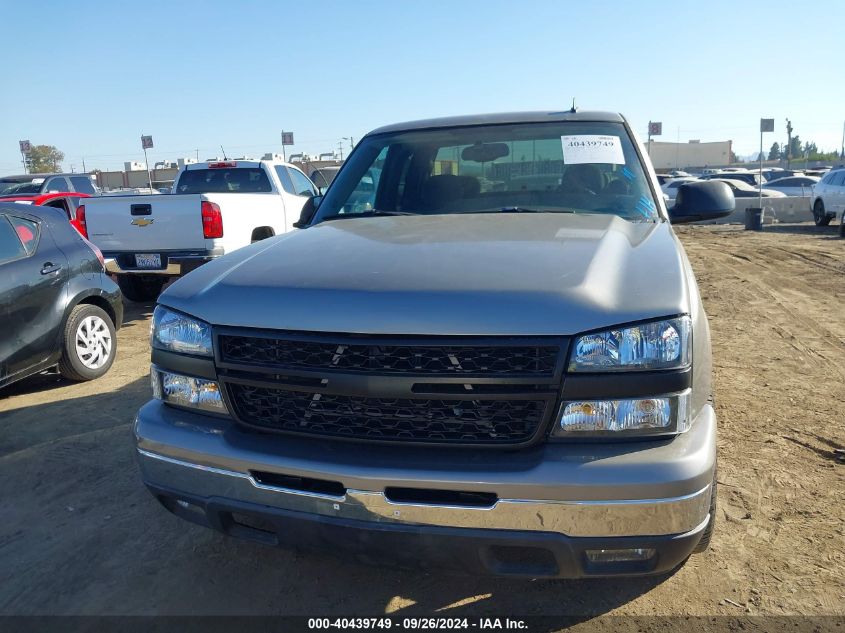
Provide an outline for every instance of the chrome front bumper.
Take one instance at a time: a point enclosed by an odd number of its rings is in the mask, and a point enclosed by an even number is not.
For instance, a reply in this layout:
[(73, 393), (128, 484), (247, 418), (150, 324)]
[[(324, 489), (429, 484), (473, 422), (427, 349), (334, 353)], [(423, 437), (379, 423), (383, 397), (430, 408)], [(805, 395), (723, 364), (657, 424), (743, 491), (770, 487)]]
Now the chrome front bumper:
[(384, 523), (399, 523), (432, 526), (549, 532), (574, 537), (613, 537), (681, 534), (694, 531), (708, 520), (711, 484), (691, 494), (673, 498), (602, 501), (569, 501), (514, 499), (500, 499), (488, 507), (463, 507), (392, 502), (380, 491), (349, 489), (341, 496), (310, 493), (262, 484), (249, 474), (196, 464), (138, 449), (138, 455), (145, 481), (156, 486), (165, 486), (189, 493), (192, 497), (223, 498), (326, 517)]
[[(529, 450), (468, 452), (428, 447), (378, 446), (348, 442), (319, 442), (311, 439), (244, 432), (229, 420), (177, 409), (152, 400), (139, 411), (134, 428), (138, 459), (145, 484), (200, 499), (223, 499), (331, 519), (365, 521), (380, 525), (395, 524), (555, 533), (571, 537), (676, 536), (696, 530), (708, 521), (716, 453), (716, 419), (712, 407), (705, 407), (690, 431), (669, 441), (603, 444), (546, 444)], [(489, 493), (498, 499), (488, 507), (459, 506), (398, 502), (384, 494), (390, 487)], [(345, 493), (334, 496), (269, 485), (252, 476), (254, 471), (337, 482)]]

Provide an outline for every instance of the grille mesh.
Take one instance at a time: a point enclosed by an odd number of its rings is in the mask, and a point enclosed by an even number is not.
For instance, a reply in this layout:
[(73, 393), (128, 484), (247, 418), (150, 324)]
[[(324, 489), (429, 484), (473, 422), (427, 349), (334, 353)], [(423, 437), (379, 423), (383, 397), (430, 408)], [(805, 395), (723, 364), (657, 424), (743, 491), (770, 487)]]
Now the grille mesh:
[(521, 443), (529, 440), (535, 433), (543, 418), (546, 403), (542, 400), (489, 400), (407, 399), (356, 397), (283, 390), (230, 383), (227, 388), (239, 419), (249, 424), (272, 430), (328, 436), (388, 441), (501, 444)]
[(299, 340), (225, 335), (220, 335), (221, 360), (228, 363), (287, 369), (324, 371), (328, 370), (398, 374), (437, 375), (456, 375), (552, 377), (561, 348), (555, 345), (495, 346), (428, 345), (392, 345), (303, 341)]

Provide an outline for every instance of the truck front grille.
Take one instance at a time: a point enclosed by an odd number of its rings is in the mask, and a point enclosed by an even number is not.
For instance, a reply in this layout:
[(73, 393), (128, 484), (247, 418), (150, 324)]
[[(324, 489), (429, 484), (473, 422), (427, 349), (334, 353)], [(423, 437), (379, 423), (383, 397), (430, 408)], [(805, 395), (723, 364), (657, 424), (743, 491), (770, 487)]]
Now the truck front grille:
[(230, 401), (239, 420), (248, 425), (265, 429), (321, 436), (380, 441), (471, 444), (518, 444), (526, 442), (533, 437), (544, 419), (547, 401), (542, 399), (480, 399), (476, 400), (361, 397), (251, 386), (230, 382), (227, 386)]
[(476, 345), (398, 344), (352, 340), (308, 340), (301, 338), (280, 338), (228, 335), (220, 334), (219, 339), (221, 360), (226, 363), (274, 368), (280, 370), (301, 370), (380, 373), (387, 374), (509, 376), (550, 377), (554, 374), (561, 351), (559, 345)]
[(527, 445), (540, 440), (551, 419), (561, 390), (568, 339), (561, 337), (376, 335), (258, 330), (220, 326), (214, 332), (217, 371), (230, 411), (239, 424), (254, 430), (363, 441), (510, 447)]

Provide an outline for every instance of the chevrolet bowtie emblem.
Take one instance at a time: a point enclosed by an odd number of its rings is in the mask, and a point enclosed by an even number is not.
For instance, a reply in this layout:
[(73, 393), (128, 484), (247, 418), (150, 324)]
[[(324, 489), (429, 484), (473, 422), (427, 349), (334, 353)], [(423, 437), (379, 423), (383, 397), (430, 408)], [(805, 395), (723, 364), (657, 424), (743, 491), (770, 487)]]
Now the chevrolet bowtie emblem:
[(153, 223), (154, 219), (139, 218), (131, 220), (131, 224), (141, 227), (145, 227)]

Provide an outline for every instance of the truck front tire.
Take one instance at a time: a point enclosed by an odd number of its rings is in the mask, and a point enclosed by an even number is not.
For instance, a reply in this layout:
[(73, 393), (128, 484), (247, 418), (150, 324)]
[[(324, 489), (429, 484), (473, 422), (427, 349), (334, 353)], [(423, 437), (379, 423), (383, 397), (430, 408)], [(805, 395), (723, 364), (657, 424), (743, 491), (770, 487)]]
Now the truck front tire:
[(124, 297), (134, 302), (145, 302), (154, 301), (159, 295), (167, 279), (163, 277), (146, 276), (138, 275), (118, 275), (117, 279), (117, 283), (123, 293)]

